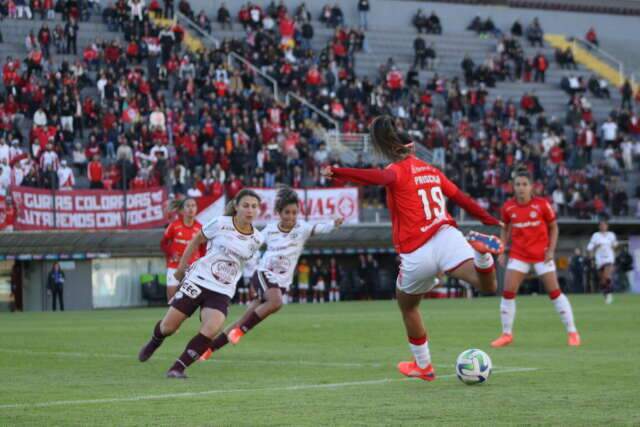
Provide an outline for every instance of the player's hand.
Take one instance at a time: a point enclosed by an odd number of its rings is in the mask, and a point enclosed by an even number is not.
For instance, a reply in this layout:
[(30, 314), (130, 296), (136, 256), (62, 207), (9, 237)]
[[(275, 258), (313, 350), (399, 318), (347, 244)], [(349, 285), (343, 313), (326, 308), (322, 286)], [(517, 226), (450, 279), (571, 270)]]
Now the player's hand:
[(505, 267), (506, 263), (506, 259), (507, 259), (506, 255), (503, 253), (498, 256), (498, 262), (500, 266)]
[(321, 168), (320, 172), (322, 176), (329, 178), (330, 178), (333, 176), (333, 172), (331, 166), (326, 166), (322, 168)]
[(505, 223), (503, 221), (499, 221), (499, 227), (504, 228), (506, 227)]
[(340, 218), (336, 218), (334, 222), (334, 226), (337, 228), (341, 226), (344, 222), (344, 218), (342, 217), (338, 217)]
[(180, 282), (182, 281), (184, 277), (186, 272), (186, 268), (185, 267), (181, 267), (175, 270), (174, 277)]
[(553, 261), (555, 258), (555, 252), (552, 250), (550, 249), (545, 252), (545, 262)]

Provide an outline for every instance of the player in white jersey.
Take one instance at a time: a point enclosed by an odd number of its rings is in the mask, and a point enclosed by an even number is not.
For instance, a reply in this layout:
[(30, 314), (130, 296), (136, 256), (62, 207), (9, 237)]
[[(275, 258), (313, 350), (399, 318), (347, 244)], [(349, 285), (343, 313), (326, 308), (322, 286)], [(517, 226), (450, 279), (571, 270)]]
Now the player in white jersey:
[[(263, 235), (251, 225), (259, 212), (260, 198), (256, 193), (250, 190), (244, 189), (228, 204), (225, 215), (214, 219), (205, 225), (190, 242), (181, 257), (175, 276), (181, 283), (164, 318), (156, 324), (151, 339), (141, 350), (138, 357), (141, 362), (148, 360), (166, 337), (172, 335), (189, 316), (199, 307), (201, 316), (201, 325), (198, 334), (190, 340), (182, 354), (168, 371), (167, 376), (171, 378), (186, 378), (184, 370), (198, 359), (208, 349), (212, 339), (220, 332), (226, 319), (229, 304), (236, 291), (236, 284), (241, 276), (244, 264), (254, 256), (264, 242)], [(206, 243), (206, 254), (200, 258), (187, 269), (190, 256), (204, 243)]]
[(332, 223), (324, 223), (312, 225), (297, 219), (298, 214), (299, 200), (296, 192), (290, 188), (285, 187), (280, 189), (277, 196), (275, 209), (280, 218), (279, 222), (269, 224), (262, 230), (267, 248), (262, 256), (253, 279), (253, 285), (257, 290), (258, 298), (252, 302), (243, 316), (215, 338), (211, 344), (210, 352), (206, 353), (201, 359), (208, 359), (212, 353), (220, 349), (228, 343), (237, 344), (242, 336), (270, 315), (278, 311), (282, 305), (282, 297), (290, 287), (293, 280), (294, 271), (305, 244), (309, 237), (315, 234), (329, 233), (339, 227), (343, 222), (343, 218), (338, 218)]
[(608, 231), (608, 224), (606, 220), (601, 220), (599, 226), (599, 231), (593, 234), (587, 247), (588, 251), (594, 254), (596, 267), (598, 273), (600, 286), (604, 294), (606, 303), (609, 304), (613, 302), (613, 287), (612, 278), (615, 260), (615, 249), (618, 243), (615, 233)]

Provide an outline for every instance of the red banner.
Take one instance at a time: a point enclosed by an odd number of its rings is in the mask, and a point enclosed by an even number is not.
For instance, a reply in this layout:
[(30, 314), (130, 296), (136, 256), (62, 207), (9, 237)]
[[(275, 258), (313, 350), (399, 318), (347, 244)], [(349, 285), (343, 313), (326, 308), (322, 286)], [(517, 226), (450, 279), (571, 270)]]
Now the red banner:
[(126, 196), (126, 207), (124, 193), (120, 191), (86, 190), (54, 191), (24, 187), (12, 187), (10, 191), (16, 211), (14, 226), (16, 230), (99, 230), (134, 229), (161, 227), (167, 223), (167, 191), (161, 188), (127, 191)]

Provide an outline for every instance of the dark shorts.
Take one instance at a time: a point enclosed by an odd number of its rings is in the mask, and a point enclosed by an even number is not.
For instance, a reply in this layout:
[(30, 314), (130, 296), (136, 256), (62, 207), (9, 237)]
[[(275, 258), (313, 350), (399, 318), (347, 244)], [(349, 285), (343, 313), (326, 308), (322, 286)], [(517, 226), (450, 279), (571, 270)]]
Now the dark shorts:
[(209, 308), (217, 310), (227, 316), (230, 298), (227, 296), (202, 287), (190, 282), (183, 281), (171, 302), (171, 306), (189, 317), (194, 313), (197, 308)]
[(252, 279), (251, 284), (256, 292), (258, 297), (262, 301), (266, 300), (264, 295), (267, 289), (275, 288), (280, 289), (283, 296), (286, 292), (286, 288), (281, 287), (277, 284), (271, 281), (260, 271), (256, 271)]

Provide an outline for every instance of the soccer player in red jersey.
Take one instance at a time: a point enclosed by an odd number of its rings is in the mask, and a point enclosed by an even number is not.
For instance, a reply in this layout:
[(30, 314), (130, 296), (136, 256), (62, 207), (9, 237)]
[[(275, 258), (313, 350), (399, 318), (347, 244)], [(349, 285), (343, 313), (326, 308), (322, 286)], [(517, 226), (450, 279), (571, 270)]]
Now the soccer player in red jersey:
[(322, 169), (323, 175), (342, 181), (373, 185), (385, 185), (387, 193), (387, 204), (391, 215), (393, 243), (401, 259), (400, 271), (396, 283), (396, 295), (407, 333), (414, 361), (398, 363), (398, 369), (404, 375), (430, 381), (435, 379), (426, 332), (418, 306), (425, 293), (433, 288), (436, 276), (443, 272), (450, 276), (467, 282), (483, 292), (495, 292), (497, 287), (492, 254), (501, 254), (503, 247), (497, 237), (474, 232), (466, 239), (456, 227), (456, 223), (447, 211), (445, 196), (488, 225), (500, 225), (500, 221), (494, 218), (466, 195), (437, 168), (415, 157), (410, 139), (396, 129), (393, 119), (388, 116), (376, 117), (371, 126), (371, 138), (374, 149), (392, 163), (383, 170), (327, 167)]
[[(175, 201), (173, 207), (180, 213), (181, 217), (172, 222), (166, 229), (160, 244), (162, 249), (166, 256), (167, 264), (166, 287), (167, 297), (167, 301), (171, 301), (179, 285), (178, 281), (174, 276), (181, 257), (190, 241), (194, 238), (203, 227), (195, 218), (197, 211), (197, 205), (195, 199), (191, 198), (184, 199)], [(204, 254), (204, 247), (195, 252), (189, 261), (189, 266)]]
[[(532, 268), (543, 284), (566, 328), (568, 335), (568, 345), (573, 346), (580, 346), (580, 337), (575, 326), (571, 304), (559, 288), (554, 259), (554, 254), (558, 238), (558, 227), (555, 213), (547, 200), (540, 197), (533, 197), (532, 179), (527, 169), (517, 169), (514, 174), (514, 185), (515, 197), (505, 202), (502, 211), (502, 219), (505, 225), (500, 238), (506, 242), (510, 235), (512, 243), (506, 268), (503, 296), (501, 302), (500, 309), (503, 332), (501, 336), (490, 344), (494, 347), (502, 347), (510, 344), (513, 340), (512, 330), (516, 311), (515, 299), (520, 285)], [(501, 265), (505, 264), (505, 254), (498, 257)]]

